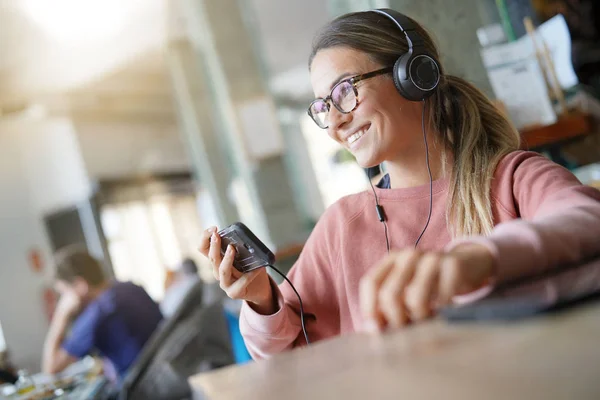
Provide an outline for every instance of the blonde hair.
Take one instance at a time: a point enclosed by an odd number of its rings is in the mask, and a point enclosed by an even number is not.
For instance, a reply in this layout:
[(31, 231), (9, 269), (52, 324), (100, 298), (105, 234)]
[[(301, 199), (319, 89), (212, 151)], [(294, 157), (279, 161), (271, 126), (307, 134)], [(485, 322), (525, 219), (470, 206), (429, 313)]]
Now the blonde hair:
[[(452, 152), (452, 167), (446, 211), (446, 220), (453, 237), (483, 234), (489, 234), (494, 225), (491, 203), (491, 183), (498, 163), (505, 155), (519, 148), (520, 137), (516, 129), (480, 90), (462, 78), (446, 74), (440, 64), (441, 77), (436, 93), (426, 100), (429, 126), (441, 135), (436, 140)], [(321, 30), (315, 38), (308, 67), (319, 50), (334, 47), (348, 47), (365, 53), (374, 61), (383, 66), (392, 66), (398, 58), (408, 50), (405, 36), (391, 20), (373, 12), (359, 12), (344, 15), (333, 20)], [(422, 26), (413, 20), (428, 52), (439, 60), (439, 53), (431, 37)]]

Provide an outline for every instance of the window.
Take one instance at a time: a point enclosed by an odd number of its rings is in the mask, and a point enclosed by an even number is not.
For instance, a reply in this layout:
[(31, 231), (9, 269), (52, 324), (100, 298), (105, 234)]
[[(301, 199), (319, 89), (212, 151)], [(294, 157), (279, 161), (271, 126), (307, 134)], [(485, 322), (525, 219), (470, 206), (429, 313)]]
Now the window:
[(186, 257), (193, 257), (198, 264), (201, 276), (205, 279), (214, 279), (208, 262), (200, 254), (197, 249), (199, 237), (202, 233), (202, 226), (196, 205), (196, 197), (191, 195), (157, 195), (145, 200), (124, 202), (106, 205), (101, 209), (101, 220), (116, 278), (121, 281), (132, 281), (144, 287), (151, 297), (160, 302), (163, 296), (167, 270), (172, 270)]

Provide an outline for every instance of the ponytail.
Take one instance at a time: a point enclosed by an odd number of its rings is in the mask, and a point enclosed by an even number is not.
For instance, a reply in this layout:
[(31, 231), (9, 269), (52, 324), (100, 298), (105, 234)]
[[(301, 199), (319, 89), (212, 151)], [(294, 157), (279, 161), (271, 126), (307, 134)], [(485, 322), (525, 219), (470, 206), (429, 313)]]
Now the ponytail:
[(505, 155), (519, 148), (520, 140), (519, 133), (508, 120), (479, 89), (461, 78), (447, 75), (440, 84), (440, 89), (430, 100), (430, 123), (440, 134), (444, 148), (451, 149), (453, 158), (453, 168), (450, 180), (446, 216), (453, 237), (489, 234), (494, 226), (491, 204), (491, 182), (498, 163)]

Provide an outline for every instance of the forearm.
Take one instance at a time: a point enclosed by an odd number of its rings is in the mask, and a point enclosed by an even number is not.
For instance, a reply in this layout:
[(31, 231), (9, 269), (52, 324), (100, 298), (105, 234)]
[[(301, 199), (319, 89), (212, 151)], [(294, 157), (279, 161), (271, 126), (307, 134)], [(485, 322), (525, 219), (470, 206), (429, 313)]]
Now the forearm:
[(61, 348), (61, 345), (66, 333), (69, 323), (70, 318), (68, 316), (60, 314), (55, 314), (54, 318), (52, 319), (48, 333), (45, 340), (43, 352), (42, 367), (43, 372), (48, 373), (55, 373), (57, 368), (56, 366), (57, 354)]
[(516, 220), (499, 225), (489, 237), (468, 238), (464, 241), (473, 242), (485, 245), (495, 256), (498, 282), (510, 281), (525, 276), (538, 274), (551, 269), (565, 265), (583, 261), (587, 258), (600, 254), (600, 205), (596, 203), (564, 210), (555, 214), (537, 218), (532, 221)]
[(260, 315), (253, 310), (246, 304), (244, 304), (240, 318), (240, 329), (249, 352), (254, 359), (263, 359), (284, 351), (293, 347), (300, 332), (299, 318), (287, 305), (283, 305), (275, 314), (269, 315)]
[(272, 292), (272, 304), (268, 307), (257, 309), (257, 307), (246, 302), (243, 305), (240, 317), (240, 330), (243, 336), (249, 351), (253, 358), (258, 359), (266, 358), (272, 355), (283, 351), (292, 347), (294, 342), (298, 336), (300, 331), (298, 324), (299, 318), (285, 303), (282, 295), (279, 289), (275, 283), (271, 280)]
[(473, 238), (486, 246), (495, 254), (497, 271), (497, 282), (501, 283), (541, 273), (545, 271), (581, 262), (600, 253), (600, 192), (588, 186), (582, 185), (572, 173), (548, 160), (539, 154), (528, 152), (514, 152), (499, 166), (494, 178), (496, 188), (494, 196), (499, 206), (515, 218), (498, 224), (487, 238)]
[(246, 301), (247, 305), (258, 314), (268, 316), (277, 313), (280, 308), (278, 302), (278, 298), (280, 294), (279, 290), (276, 284), (269, 278), (270, 286), (270, 290), (258, 301), (253, 302), (251, 301)]

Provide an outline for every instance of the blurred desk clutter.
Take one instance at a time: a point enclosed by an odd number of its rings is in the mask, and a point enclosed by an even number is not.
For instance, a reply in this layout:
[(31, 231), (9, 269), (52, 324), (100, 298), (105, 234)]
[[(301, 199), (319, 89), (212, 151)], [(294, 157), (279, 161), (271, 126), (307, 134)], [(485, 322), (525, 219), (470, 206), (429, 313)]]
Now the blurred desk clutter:
[(600, 162), (600, 102), (586, 85), (581, 84), (573, 66), (570, 27), (563, 15), (557, 14), (535, 28), (531, 17), (523, 17), (523, 35), (510, 41), (497, 24), (481, 28), (477, 33), (482, 46), (481, 55), (496, 98), (495, 104), (504, 111), (522, 134), (522, 148), (542, 152), (554, 161), (572, 170), (585, 165)]
[(15, 384), (5, 384), (0, 387), (0, 399), (21, 400), (48, 400), (52, 399), (77, 400), (103, 400), (109, 398), (112, 386), (103, 374), (102, 361), (91, 357), (86, 357), (71, 366), (61, 373), (56, 375), (49, 375), (41, 373), (29, 376), (26, 371), (19, 371), (19, 378)]
[[(556, 122), (558, 114), (566, 113), (561, 97), (562, 90), (575, 86), (578, 82), (570, 60), (571, 47), (569, 33), (565, 20), (560, 14), (516, 41), (484, 47), (481, 51), (482, 59), (496, 97), (504, 104), (513, 123), (520, 129), (535, 125), (549, 125)], [(551, 100), (557, 100), (557, 111)], [(528, 26), (532, 29), (530, 20), (526, 19)]]

